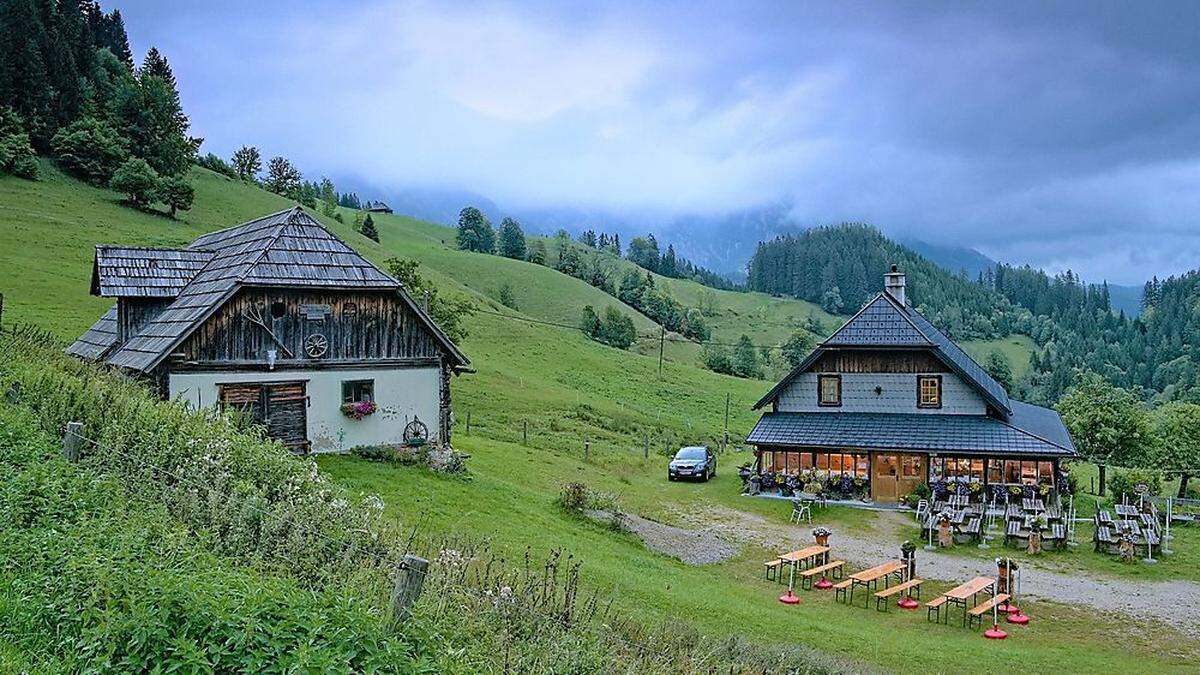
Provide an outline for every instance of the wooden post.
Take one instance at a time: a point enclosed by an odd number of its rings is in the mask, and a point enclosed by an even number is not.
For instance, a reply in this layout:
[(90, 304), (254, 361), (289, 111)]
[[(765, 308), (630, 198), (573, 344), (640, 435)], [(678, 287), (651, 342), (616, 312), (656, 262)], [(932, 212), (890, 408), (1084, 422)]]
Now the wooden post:
[(644, 451), (644, 459), (648, 459), (649, 446), (650, 442), (648, 433), (645, 434)]
[(398, 621), (406, 618), (410, 615), (412, 606), (420, 596), (429, 564), (427, 560), (411, 554), (406, 554), (396, 575), (391, 601), (393, 621)]
[(76, 462), (80, 460), (83, 440), (82, 434), (83, 424), (78, 422), (68, 422), (63, 440), (62, 454), (65, 459), (70, 462)]
[(585, 433), (584, 440), (584, 456), (585, 462), (589, 461), (590, 457), (590, 442), (588, 437)]
[(3, 329), (3, 320), (4, 298), (4, 294), (0, 292), (0, 331), (4, 330)]
[(523, 444), (528, 446), (528, 425), (527, 420), (523, 420)]
[(665, 327), (660, 324), (660, 348), (658, 366), (658, 376), (660, 380), (662, 378), (663, 360), (665, 341)]
[(468, 435), (470, 434), (471, 420), (471, 411), (467, 409), (466, 416), (466, 434)]
[(727, 392), (725, 408), (724, 429), (724, 441), (722, 450), (726, 451), (728, 447), (729, 437), (729, 417), (731, 397), (730, 393)]

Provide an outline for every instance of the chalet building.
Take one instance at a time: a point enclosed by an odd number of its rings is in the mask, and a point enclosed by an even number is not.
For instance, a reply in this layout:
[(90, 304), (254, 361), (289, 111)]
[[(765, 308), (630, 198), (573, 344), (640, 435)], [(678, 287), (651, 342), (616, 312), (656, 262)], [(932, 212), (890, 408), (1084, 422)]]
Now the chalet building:
[(393, 214), (393, 209), (385, 203), (381, 201), (367, 201), (363, 206), (364, 211), (389, 214)]
[(1057, 487), (1060, 460), (1076, 456), (1071, 437), (1055, 411), (1011, 399), (998, 382), (907, 302), (905, 276), (894, 267), (885, 277), (885, 291), (876, 296), (762, 398), (754, 408), (769, 407), (747, 439), (756, 449), (756, 471), (762, 483), (783, 482), (791, 475), (856, 487), (862, 497), (881, 503), (895, 502), (923, 483), (955, 486), (960, 482), (975, 492), (997, 491), (1003, 486)]
[(91, 294), (115, 299), (115, 304), (66, 351), (79, 357), (105, 363), (154, 382), (162, 396), (182, 400), (197, 408), (237, 406), (266, 426), (269, 434), (296, 451), (343, 451), (358, 445), (396, 444), (409, 440), (449, 444), (451, 427), (450, 377), (468, 367), (469, 361), (398, 282), (349, 247), (298, 206), (200, 237), (184, 250), (97, 245), (91, 284)]

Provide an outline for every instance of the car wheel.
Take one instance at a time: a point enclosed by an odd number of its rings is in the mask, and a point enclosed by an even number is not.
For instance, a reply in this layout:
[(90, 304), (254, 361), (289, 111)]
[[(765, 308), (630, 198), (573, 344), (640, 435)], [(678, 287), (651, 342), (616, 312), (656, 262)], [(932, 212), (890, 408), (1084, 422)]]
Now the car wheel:
[(711, 475), (711, 470), (706, 470), (704, 474), (703, 475), (703, 480), (704, 482), (708, 482), (711, 478), (712, 474)]

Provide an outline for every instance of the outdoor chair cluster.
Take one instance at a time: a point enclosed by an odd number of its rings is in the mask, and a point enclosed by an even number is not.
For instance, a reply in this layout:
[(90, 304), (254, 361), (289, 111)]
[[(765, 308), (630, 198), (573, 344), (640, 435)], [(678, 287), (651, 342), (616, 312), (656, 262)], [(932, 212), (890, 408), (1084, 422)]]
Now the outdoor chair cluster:
[(1096, 551), (1117, 555), (1130, 559), (1139, 551), (1145, 550), (1149, 553), (1160, 548), (1163, 536), (1158, 509), (1152, 501), (1142, 500), (1141, 505), (1117, 504), (1114, 508), (1116, 518), (1108, 510), (1098, 511), (1093, 517), (1094, 532), (1093, 543)]
[(951, 543), (974, 543), (990, 537), (989, 531), (996, 521), (1002, 519), (1004, 544), (1028, 548), (1031, 536), (1036, 536), (1036, 548), (1043, 546), (1058, 548), (1065, 547), (1069, 537), (1068, 519), (1060, 505), (1053, 503), (1048, 505), (1039, 497), (1014, 497), (1005, 504), (996, 499), (989, 503), (973, 502), (965, 495), (949, 495), (945, 501), (937, 501), (931, 505), (923, 499), (918, 505), (917, 516), (922, 525), (923, 537), (929, 540), (936, 538), (944, 545)]

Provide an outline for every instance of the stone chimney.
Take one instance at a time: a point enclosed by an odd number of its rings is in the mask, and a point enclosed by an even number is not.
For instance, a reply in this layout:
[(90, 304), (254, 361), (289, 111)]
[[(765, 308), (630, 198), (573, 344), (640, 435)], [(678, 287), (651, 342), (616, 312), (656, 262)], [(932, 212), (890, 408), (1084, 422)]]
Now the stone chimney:
[(897, 265), (892, 264), (889, 272), (885, 274), (885, 291), (903, 307), (906, 306), (906, 285), (905, 274), (899, 270)]

